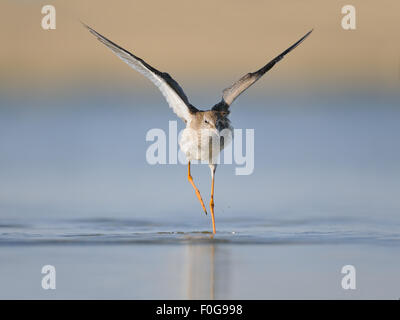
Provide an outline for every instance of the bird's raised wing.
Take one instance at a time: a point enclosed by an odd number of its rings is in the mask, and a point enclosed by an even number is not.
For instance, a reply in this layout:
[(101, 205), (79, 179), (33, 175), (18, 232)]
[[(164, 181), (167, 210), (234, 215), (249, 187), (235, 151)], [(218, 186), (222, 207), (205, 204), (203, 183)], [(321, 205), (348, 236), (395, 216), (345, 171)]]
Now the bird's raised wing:
[(223, 90), (223, 94), (222, 101), (213, 107), (214, 110), (227, 110), (232, 103), (239, 95), (253, 84), (260, 78), (268, 71), (288, 53), (298, 46), (301, 42), (305, 40), (313, 30), (311, 30), (299, 40), (286, 50), (276, 57), (263, 67), (257, 71), (252, 73), (248, 73), (241, 78), (231, 86)]
[(170, 106), (177, 115), (179, 117), (187, 123), (190, 119), (192, 114), (198, 111), (196, 108), (189, 103), (188, 99), (183, 90), (175, 80), (167, 73), (161, 72), (151, 66), (140, 58), (129, 52), (100, 34), (90, 27), (84, 24), (83, 24), (98, 40), (104, 44), (116, 54), (120, 59), (152, 81), (160, 90)]

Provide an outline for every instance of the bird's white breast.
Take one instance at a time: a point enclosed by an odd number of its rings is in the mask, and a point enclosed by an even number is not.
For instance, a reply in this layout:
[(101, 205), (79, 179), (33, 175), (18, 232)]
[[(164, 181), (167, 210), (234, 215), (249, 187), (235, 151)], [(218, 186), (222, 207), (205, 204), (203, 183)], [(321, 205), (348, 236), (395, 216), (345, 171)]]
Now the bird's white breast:
[[(232, 139), (232, 128), (225, 129), (223, 136), (224, 136), (224, 141), (225, 142), (221, 143), (221, 133), (217, 130), (208, 129), (196, 130), (189, 128), (185, 128), (182, 133), (179, 143), (180, 147), (182, 151), (186, 156), (189, 161), (196, 160), (201, 160), (210, 161), (210, 155), (212, 159), (212, 163), (214, 163), (220, 152), (226, 146), (231, 143)], [(210, 137), (212, 140), (212, 154), (210, 151)]]

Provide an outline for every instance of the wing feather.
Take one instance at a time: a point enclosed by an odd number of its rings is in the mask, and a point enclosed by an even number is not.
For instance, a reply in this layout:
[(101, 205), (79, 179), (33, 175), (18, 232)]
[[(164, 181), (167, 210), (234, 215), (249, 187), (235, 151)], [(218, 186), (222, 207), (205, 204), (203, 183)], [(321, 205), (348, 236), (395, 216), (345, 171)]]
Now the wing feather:
[(233, 102), (239, 95), (253, 84), (275, 65), (278, 62), (283, 59), (284, 56), (298, 46), (302, 42), (306, 39), (313, 30), (311, 30), (299, 40), (290, 47), (283, 52), (268, 63), (263, 67), (257, 71), (252, 73), (248, 73), (241, 78), (237, 81), (231, 86), (223, 90), (223, 94), (222, 101), (213, 108), (218, 109), (228, 109)]
[(199, 110), (190, 104), (188, 99), (183, 90), (175, 80), (167, 73), (159, 71), (151, 66), (142, 59), (129, 52), (105, 37), (90, 27), (85, 24), (83, 24), (96, 38), (110, 49), (123, 61), (136, 70), (145, 76), (157, 86), (167, 101), (169, 105), (177, 115), (179, 117), (186, 122), (190, 121), (192, 114)]

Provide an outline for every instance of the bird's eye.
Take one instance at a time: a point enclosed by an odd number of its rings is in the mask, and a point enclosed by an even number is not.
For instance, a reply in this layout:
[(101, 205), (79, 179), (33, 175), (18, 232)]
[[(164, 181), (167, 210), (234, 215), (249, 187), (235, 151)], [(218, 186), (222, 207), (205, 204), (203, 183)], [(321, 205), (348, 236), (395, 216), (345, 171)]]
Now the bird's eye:
[(203, 121), (207, 124), (208, 124), (210, 123), (206, 120)]

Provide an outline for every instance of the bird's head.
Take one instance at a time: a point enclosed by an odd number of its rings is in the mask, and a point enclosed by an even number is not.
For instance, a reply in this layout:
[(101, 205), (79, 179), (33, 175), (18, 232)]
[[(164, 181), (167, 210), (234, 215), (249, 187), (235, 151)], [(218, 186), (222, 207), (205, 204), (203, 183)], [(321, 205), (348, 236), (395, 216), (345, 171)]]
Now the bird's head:
[(224, 123), (226, 122), (226, 116), (227, 115), (222, 112), (211, 110), (207, 111), (202, 111), (197, 113), (193, 125), (195, 128), (208, 129), (221, 131), (224, 127)]
[(202, 120), (201, 118), (202, 124), (202, 128), (211, 129), (216, 129), (217, 127), (217, 120), (218, 120), (215, 114), (211, 111), (206, 111), (201, 113), (202, 115)]

